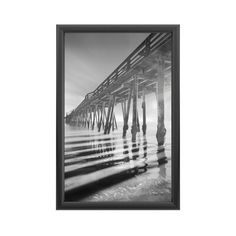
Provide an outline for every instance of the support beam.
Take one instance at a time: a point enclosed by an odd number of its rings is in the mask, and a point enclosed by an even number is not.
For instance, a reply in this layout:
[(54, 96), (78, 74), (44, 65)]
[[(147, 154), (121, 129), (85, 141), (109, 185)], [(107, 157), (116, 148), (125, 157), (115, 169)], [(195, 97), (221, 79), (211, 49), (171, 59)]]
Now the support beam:
[(76, 126), (79, 126), (79, 117), (80, 119), (79, 114), (77, 117)]
[(92, 111), (90, 107), (89, 110), (89, 122), (88, 127), (89, 129), (92, 125)]
[(162, 146), (164, 144), (165, 140), (166, 128), (165, 129), (164, 118), (164, 65), (164, 59), (160, 57), (158, 60), (157, 65), (158, 72), (159, 76), (158, 75), (158, 80), (156, 88), (156, 93), (158, 113), (158, 120), (156, 138), (157, 138), (158, 146)]
[(80, 119), (79, 117), (80, 121), (80, 126), (82, 126), (82, 114), (80, 113), (79, 115)]
[(81, 110), (79, 117), (80, 115), (80, 127), (82, 127), (82, 112)]
[(89, 130), (89, 121), (90, 117), (88, 116), (90, 116), (89, 111), (88, 107), (87, 109), (86, 107), (87, 119), (87, 127)]
[(92, 129), (93, 131), (94, 129), (95, 122), (96, 116), (96, 106), (94, 107), (93, 116)]
[(113, 113), (112, 126), (112, 130), (113, 132), (116, 128), (117, 130), (117, 125), (116, 118), (114, 112)]
[(104, 101), (100, 111), (100, 115), (98, 125), (98, 132), (100, 132), (102, 124), (104, 112), (105, 104)]
[[(124, 108), (125, 112), (124, 122), (123, 131), (123, 138), (126, 137), (126, 133), (128, 129), (128, 124), (129, 114), (131, 101), (132, 93), (132, 89), (131, 87), (129, 94), (127, 104), (127, 111), (126, 109), (126, 105), (124, 105), (125, 109)], [(126, 102), (127, 101), (123, 102), (126, 103)]]
[(123, 116), (123, 120), (125, 120), (126, 110), (126, 101), (124, 100), (125, 101), (121, 101), (122, 112)]
[(132, 126), (131, 131), (132, 137), (132, 141), (136, 141), (136, 133), (138, 132), (137, 115), (137, 107), (138, 91), (138, 83), (137, 76), (134, 76), (133, 85), (133, 113)]
[(83, 127), (83, 111), (81, 111), (81, 116), (80, 114), (81, 120), (81, 127)]
[(96, 111), (97, 109), (97, 117), (96, 122), (98, 130), (99, 128), (100, 114), (100, 112), (99, 107), (98, 105)]
[(88, 117), (87, 113), (87, 109), (85, 107), (85, 128), (87, 128), (87, 121)]
[(106, 119), (105, 127), (104, 132), (104, 134), (108, 134), (110, 131), (110, 125), (113, 109), (112, 111), (114, 96), (112, 95), (110, 95), (110, 98), (108, 107), (108, 111)]
[(82, 111), (82, 127), (84, 127), (84, 111)]
[(118, 129), (118, 127), (115, 115), (114, 113), (114, 121), (115, 129)]
[(113, 130), (117, 129), (116, 117), (115, 116), (114, 108), (116, 104), (116, 98), (114, 95), (114, 100), (113, 104), (114, 102), (113, 109), (112, 119), (111, 123), (112, 127), (112, 131), (115, 131)]
[(137, 132), (140, 132), (140, 126), (139, 121), (138, 108), (137, 110)]
[(83, 114), (83, 126), (85, 129), (86, 125), (86, 111), (84, 109)]
[(111, 124), (112, 128), (112, 132), (113, 131), (115, 130), (115, 126), (114, 121), (115, 123), (115, 117), (113, 113), (112, 122), (112, 126)]
[(146, 126), (147, 128), (146, 121), (146, 108), (145, 93), (145, 89), (143, 89), (143, 95), (142, 93), (143, 97), (142, 105), (143, 113), (143, 123), (142, 127), (143, 135), (146, 135)]
[(107, 115), (106, 112), (106, 107), (104, 104), (104, 110), (102, 122), (103, 130), (105, 130), (105, 123)]
[(86, 120), (87, 118), (86, 113), (86, 109), (84, 109), (84, 126), (86, 129)]
[(95, 122), (94, 126), (98, 124), (98, 107), (99, 106), (95, 105)]
[(110, 115), (108, 127), (108, 133), (109, 135), (112, 126), (114, 113), (115, 99), (115, 98), (113, 95), (112, 98), (111, 111)]
[(85, 108), (83, 114), (84, 112), (84, 127), (86, 127), (86, 111)]

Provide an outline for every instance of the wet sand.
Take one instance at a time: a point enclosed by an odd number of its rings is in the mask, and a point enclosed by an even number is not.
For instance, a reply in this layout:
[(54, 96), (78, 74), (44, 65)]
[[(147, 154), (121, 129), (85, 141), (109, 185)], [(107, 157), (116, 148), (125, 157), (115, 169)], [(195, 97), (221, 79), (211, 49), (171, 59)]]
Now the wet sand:
[(95, 202), (102, 201), (171, 201), (171, 150), (169, 142), (166, 144), (164, 149), (158, 152), (158, 148), (155, 136), (155, 129), (150, 130), (149, 135), (143, 137), (142, 133), (138, 133), (136, 142), (132, 142), (130, 133), (126, 138), (122, 138), (121, 129), (115, 131), (108, 135), (89, 130), (82, 130), (77, 127), (67, 127), (65, 142), (65, 165), (64, 169), (65, 173), (65, 201)]
[(98, 201), (171, 201), (171, 185), (170, 166), (170, 162), (161, 166), (147, 170), (149, 171), (136, 175), (132, 178), (124, 181), (115, 185), (93, 194), (82, 200), (83, 201), (95, 202)]

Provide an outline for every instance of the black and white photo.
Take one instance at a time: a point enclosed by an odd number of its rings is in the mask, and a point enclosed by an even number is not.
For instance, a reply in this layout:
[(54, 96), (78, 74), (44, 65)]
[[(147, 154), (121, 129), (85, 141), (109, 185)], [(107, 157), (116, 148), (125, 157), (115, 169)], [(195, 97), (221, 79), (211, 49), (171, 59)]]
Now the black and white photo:
[(178, 86), (179, 56), (178, 26), (160, 26), (119, 26), (87, 26), (58, 26), (57, 48), (57, 90), (60, 97), (57, 97), (57, 139), (57, 203), (58, 208), (73, 209), (103, 209), (107, 208), (130, 209), (179, 209), (179, 203), (179, 90)]

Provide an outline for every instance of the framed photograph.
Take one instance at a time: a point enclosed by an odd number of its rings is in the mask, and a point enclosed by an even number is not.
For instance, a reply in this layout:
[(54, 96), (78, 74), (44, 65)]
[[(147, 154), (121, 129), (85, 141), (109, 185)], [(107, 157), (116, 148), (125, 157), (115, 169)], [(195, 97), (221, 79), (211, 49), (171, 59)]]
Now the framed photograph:
[(180, 111), (179, 98), (179, 52), (180, 48), (179, 35), (179, 25), (57, 25), (57, 113), (56, 122), (57, 128), (56, 187), (56, 209), (180, 209), (180, 131), (179, 116)]

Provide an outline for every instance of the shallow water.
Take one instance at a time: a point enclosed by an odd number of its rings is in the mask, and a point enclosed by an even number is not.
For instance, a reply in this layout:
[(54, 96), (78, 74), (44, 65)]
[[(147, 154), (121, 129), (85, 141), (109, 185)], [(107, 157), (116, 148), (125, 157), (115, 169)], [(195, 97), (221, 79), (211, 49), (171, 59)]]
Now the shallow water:
[(147, 201), (170, 201), (171, 197), (171, 155), (170, 134), (167, 132), (165, 148), (158, 152), (157, 143), (155, 135), (156, 131), (156, 124), (150, 124), (147, 128), (147, 135), (143, 136), (142, 132), (138, 132), (135, 143), (131, 141), (131, 134), (129, 129), (126, 138), (122, 138), (122, 124), (118, 124), (118, 129), (110, 133), (105, 135), (101, 132), (86, 129), (73, 126), (65, 125), (65, 154), (64, 158), (65, 188), (65, 201), (130, 201), (134, 200)]

